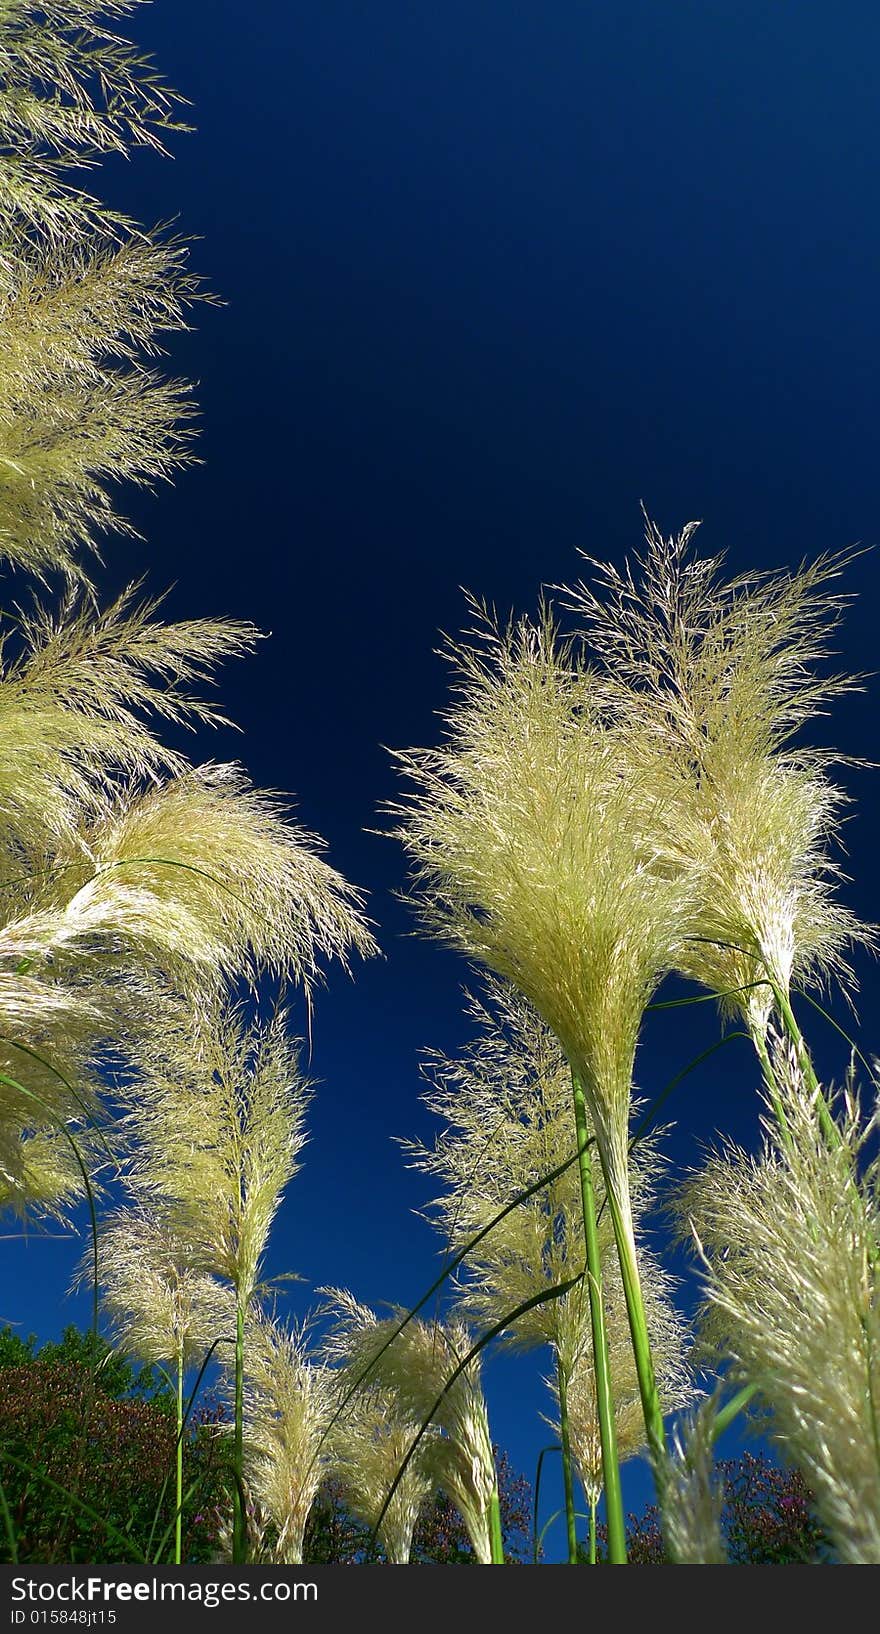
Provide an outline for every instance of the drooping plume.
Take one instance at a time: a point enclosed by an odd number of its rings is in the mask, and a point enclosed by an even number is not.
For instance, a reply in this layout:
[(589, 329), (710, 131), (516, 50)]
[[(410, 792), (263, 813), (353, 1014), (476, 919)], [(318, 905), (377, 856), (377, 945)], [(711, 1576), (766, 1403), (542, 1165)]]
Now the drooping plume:
[(411, 1417), (402, 1413), (396, 1393), (366, 1382), (343, 1407), (331, 1435), (334, 1478), (340, 1483), (348, 1509), (370, 1529), (375, 1530), (390, 1564), (409, 1564), (414, 1531), (423, 1507), (437, 1487), (438, 1431), (433, 1427), (419, 1444), (414, 1455), (405, 1462), (421, 1426)]
[(264, 1563), (299, 1564), (302, 1560), (305, 1527), (318, 1492), (332, 1465), (326, 1434), (335, 1401), (335, 1376), (311, 1352), (305, 1327), (288, 1327), (262, 1316), (250, 1325), (247, 1337), (247, 1366), (245, 1386), (244, 1475), (255, 1512), (252, 1519), (258, 1556)]
[(165, 333), (186, 327), (186, 311), (201, 291), (187, 267), (187, 246), (171, 237), (146, 234), (82, 189), (82, 173), (101, 155), (147, 144), (162, 150), (164, 134), (175, 128), (179, 99), (164, 86), (148, 59), (108, 28), (108, 20), (123, 18), (139, 4), (66, 0), (37, 7), (28, 0), (4, 0), (0, 22), (0, 321), (4, 338), (0, 368), (0, 555), (37, 575), (58, 569), (70, 578), (86, 579), (82, 558), (108, 529), (131, 531), (116, 513), (110, 490), (122, 479), (146, 485), (172, 475), (190, 456), (193, 411), (185, 384), (163, 379), (154, 366)]
[(473, 1345), (466, 1326), (455, 1320), (442, 1323), (413, 1319), (398, 1333), (404, 1313), (399, 1310), (383, 1321), (344, 1290), (325, 1290), (334, 1325), (328, 1340), (328, 1353), (341, 1368), (347, 1391), (356, 1384), (376, 1385), (393, 1395), (399, 1415), (420, 1426), (430, 1420), (443, 1434), (433, 1443), (432, 1454), (437, 1481), (461, 1513), (478, 1563), (487, 1564), (492, 1560), (493, 1509), (497, 1511), (497, 1477), (485, 1399), (481, 1388), (478, 1358), (472, 1360), (451, 1380)]

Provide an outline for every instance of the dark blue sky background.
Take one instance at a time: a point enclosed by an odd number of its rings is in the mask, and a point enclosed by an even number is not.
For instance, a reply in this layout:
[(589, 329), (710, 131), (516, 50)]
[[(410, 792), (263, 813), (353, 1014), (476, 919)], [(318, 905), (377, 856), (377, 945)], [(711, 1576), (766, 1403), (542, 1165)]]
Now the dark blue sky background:
[[(302, 819), (328, 837), (333, 862), (367, 890), (386, 959), (330, 984), (316, 1011), (314, 1069), (321, 1079), (304, 1171), (293, 1185), (276, 1233), (271, 1268), (349, 1286), (364, 1300), (413, 1302), (435, 1274), (436, 1240), (413, 1213), (426, 1196), (391, 1140), (429, 1128), (419, 1102), (418, 1051), (462, 1042), (458, 960), (418, 940), (393, 894), (405, 880), (396, 846), (367, 832), (396, 786), (383, 746), (431, 742), (446, 683), (436, 633), (460, 625), (462, 584), (506, 607), (532, 608), (539, 585), (578, 573), (577, 547), (617, 560), (640, 540), (640, 498), (668, 532), (702, 516), (704, 548), (729, 551), (732, 567), (771, 566), (878, 536), (876, 397), (880, 231), (876, 78), (880, 22), (875, 5), (778, 0), (517, 4), (510, 0), (261, 1), (158, 0), (134, 20), (138, 38), (191, 101), (198, 134), (176, 141), (173, 165), (144, 154), (106, 169), (101, 191), (147, 223), (179, 215), (182, 230), (201, 236), (195, 262), (227, 306), (200, 312), (197, 332), (175, 344), (173, 366), (198, 378), (204, 464), (157, 498), (132, 502), (147, 541), (107, 546), (106, 593), (145, 570), (157, 590), (172, 581), (171, 614), (238, 613), (273, 633), (254, 660), (227, 673), (222, 696), (246, 735), (206, 741), (204, 755), (241, 755), (257, 781), (294, 792)], [(756, 1073), (744, 1046), (734, 1045), (678, 1092), (672, 1156), (687, 1162), (717, 1127), (754, 1138)], [(57, 1300), (79, 1251), (75, 1242), (7, 1244), (16, 1278), (0, 1314), (48, 1336), (79, 1309)], [(496, 1436), (528, 1474), (545, 1439), (538, 1366), (497, 1359), (485, 1368)], [(639, 1061), (639, 1085), (652, 1094), (714, 1034), (707, 1006), (656, 1018)], [(878, 917), (875, 773), (846, 774), (859, 803), (847, 832), (854, 901), (867, 918)], [(875, 666), (878, 558), (868, 554), (850, 570), (859, 601), (845, 626), (845, 662), (860, 670)], [(875, 691), (837, 708), (832, 737), (846, 752), (876, 755)], [(822, 1067), (840, 1072), (846, 1051), (810, 1021)], [(870, 1024), (880, 989), (867, 966), (860, 1009)], [(645, 1482), (632, 1474), (627, 1493), (639, 1503)]]

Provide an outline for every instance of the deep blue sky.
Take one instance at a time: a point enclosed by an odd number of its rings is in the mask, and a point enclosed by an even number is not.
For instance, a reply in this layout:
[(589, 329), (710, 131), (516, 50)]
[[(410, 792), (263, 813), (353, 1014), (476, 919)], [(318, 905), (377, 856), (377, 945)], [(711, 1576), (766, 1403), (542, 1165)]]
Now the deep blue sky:
[[(418, 1051), (462, 1042), (457, 960), (419, 941), (393, 895), (405, 878), (396, 846), (367, 832), (396, 786), (383, 746), (432, 741), (445, 684), (436, 631), (460, 625), (462, 584), (506, 607), (531, 608), (539, 586), (578, 573), (577, 547), (617, 560), (640, 540), (640, 498), (668, 531), (702, 516), (704, 548), (728, 550), (733, 567), (771, 566), (878, 536), (876, 394), (880, 252), (876, 83), (880, 22), (875, 5), (776, 0), (515, 4), (510, 0), (384, 0), (380, 3), (158, 0), (134, 20), (138, 38), (191, 101), (198, 134), (176, 141), (173, 165), (145, 153), (107, 170), (101, 190), (148, 224), (172, 216), (199, 238), (195, 262), (227, 306), (200, 312), (197, 332), (174, 346), (174, 365), (199, 379), (203, 464), (157, 498), (132, 502), (147, 542), (107, 546), (106, 592), (145, 570), (154, 589), (173, 581), (172, 614), (238, 613), (273, 633), (252, 662), (228, 671), (222, 697), (246, 735), (205, 742), (204, 755), (241, 755), (257, 781), (294, 792), (302, 819), (328, 837), (334, 863), (367, 890), (385, 957), (349, 981), (334, 973), (316, 1012), (314, 1070), (322, 1078), (303, 1175), (294, 1183), (276, 1234), (272, 1268), (349, 1286), (363, 1299), (413, 1301), (434, 1275), (436, 1241), (412, 1213), (426, 1197), (391, 1138), (427, 1130), (419, 1100)], [(753, 1137), (755, 1069), (736, 1044), (677, 1095), (673, 1155), (685, 1161), (717, 1127)], [(78, 1245), (36, 1240), (6, 1248), (19, 1277), (0, 1314), (48, 1336), (78, 1309), (57, 1305)], [(497, 1438), (529, 1474), (545, 1437), (536, 1367), (490, 1360), (486, 1372)], [(640, 1086), (654, 1093), (713, 1033), (706, 1007), (658, 1022), (639, 1061)], [(855, 904), (877, 918), (876, 774), (849, 777), (859, 805), (847, 832)], [(846, 624), (845, 661), (860, 670), (874, 666), (880, 559), (869, 554), (850, 571), (861, 600)], [(833, 740), (849, 753), (876, 754), (874, 693), (836, 710)], [(845, 1055), (810, 1023), (823, 1065), (839, 1072)], [(861, 1010), (870, 1023), (880, 990), (868, 967)]]

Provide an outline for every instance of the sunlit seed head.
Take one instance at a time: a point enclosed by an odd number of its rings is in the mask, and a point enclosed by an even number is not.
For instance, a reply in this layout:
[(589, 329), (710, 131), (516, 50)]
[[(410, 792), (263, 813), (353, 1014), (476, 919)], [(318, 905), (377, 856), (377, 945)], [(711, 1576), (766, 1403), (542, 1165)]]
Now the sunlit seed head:
[(408, 1564), (411, 1554), (413, 1535), (422, 1509), (436, 1488), (439, 1432), (434, 1427), (420, 1440), (412, 1457), (407, 1458), (421, 1428), (415, 1419), (402, 1412), (395, 1393), (367, 1381), (342, 1407), (332, 1431), (332, 1469), (352, 1513), (377, 1534), (388, 1559), (393, 1564)]
[(567, 597), (583, 624), (588, 650), (598, 664), (611, 711), (658, 790), (655, 841), (670, 868), (691, 872), (698, 885), (699, 913), (676, 961), (678, 968), (724, 996), (727, 1011), (739, 1010), (755, 1030), (764, 1032), (772, 1002), (767, 976), (786, 990), (791, 982), (848, 976), (843, 950), (864, 931), (834, 896), (839, 873), (829, 849), (840, 815), (843, 798), (827, 777), (829, 755), (792, 747), (793, 736), (855, 681), (820, 672), (846, 600), (835, 587), (849, 557), (823, 557), (792, 572), (748, 575), (722, 581), (720, 559), (700, 559), (692, 549), (695, 523), (668, 539), (648, 520), (646, 551), (622, 569), (593, 561), (597, 584), (579, 584)]
[(231, 1008), (205, 994), (197, 1010), (157, 990), (152, 1027), (144, 1026), (127, 1041), (126, 1052), (132, 1074), (125, 1093), (131, 1108), (120, 1127), (130, 1151), (129, 1174), (138, 1194), (156, 1203), (183, 1238), (201, 1269), (232, 1284), (243, 1306), (250, 1305), (259, 1290), (270, 1232), (285, 1189), (299, 1168), (299, 1157), (306, 1140), (305, 1122), (312, 1086), (300, 1068), (298, 1040), (291, 1038), (287, 1013), (280, 1009), (266, 1022), (251, 1020), (243, 1007)]
[[(228, 1289), (201, 1269), (195, 1253), (181, 1233), (178, 1225), (162, 1209), (135, 1202), (100, 1220), (98, 1243), (98, 1282), (103, 1308), (120, 1349), (144, 1363), (184, 1368), (204, 1363), (215, 1345), (228, 1340), (235, 1328), (234, 1306)], [(78, 1276), (78, 1285), (88, 1287), (95, 1271), (90, 1247), (84, 1254)]]
[(755, 1157), (729, 1144), (709, 1160), (684, 1191), (679, 1204), (683, 1226), (697, 1238), (705, 1279), (704, 1337), (711, 1354), (733, 1358), (735, 1371), (756, 1385), (773, 1412), (773, 1433), (814, 1492), (819, 1516), (844, 1563), (880, 1562), (880, 1478), (874, 1405), (880, 1392), (880, 1303), (877, 1286), (880, 1223), (877, 1206), (877, 1163), (869, 1147), (877, 1122), (863, 1117), (852, 1090), (837, 1099), (839, 1141), (829, 1142), (788, 1048), (778, 1047), (774, 1062), (786, 1127), (784, 1135), (768, 1118), (763, 1151)]
[(131, 13), (137, 0), (100, 5), (72, 0), (35, 7), (26, 0), (5, 0), (0, 17), (0, 239), (0, 315), (5, 340), (0, 368), (0, 554), (38, 575), (56, 569), (73, 578), (85, 578), (82, 557), (109, 527), (132, 531), (115, 513), (109, 492), (120, 478), (147, 484), (168, 476), (190, 457), (192, 407), (184, 386), (162, 380), (148, 367), (165, 331), (184, 328), (186, 308), (199, 292), (180, 241), (151, 238), (83, 190), (83, 174), (100, 155), (147, 144), (162, 150), (164, 135), (177, 127), (180, 103), (147, 59), (107, 25)]
[(249, 1325), (246, 1340), (245, 1417), (245, 1480), (266, 1540), (264, 1563), (301, 1564), (306, 1523), (320, 1488), (332, 1467), (327, 1433), (336, 1399), (335, 1375), (313, 1354), (306, 1326), (287, 1326), (260, 1316)]
[(709, 1400), (676, 1429), (671, 1452), (667, 1456), (660, 1483), (662, 1529), (666, 1553), (671, 1563), (686, 1565), (728, 1564), (722, 1529), (723, 1486), (713, 1459), (715, 1403)]
[(545, 1020), (582, 1078), (606, 1161), (623, 1186), (633, 1064), (642, 1013), (663, 974), (677, 962), (691, 925), (694, 898), (692, 876), (665, 864), (651, 830), (657, 799), (650, 776), (630, 752), (626, 736), (609, 724), (601, 686), (559, 639), (550, 619), (536, 625), (523, 621), (503, 631), (489, 621), (471, 642), (454, 647), (455, 697), (445, 716), (445, 738), (440, 748), (397, 757), (414, 792), (396, 807), (397, 829), (412, 862), (418, 904), (430, 929), (516, 986)]

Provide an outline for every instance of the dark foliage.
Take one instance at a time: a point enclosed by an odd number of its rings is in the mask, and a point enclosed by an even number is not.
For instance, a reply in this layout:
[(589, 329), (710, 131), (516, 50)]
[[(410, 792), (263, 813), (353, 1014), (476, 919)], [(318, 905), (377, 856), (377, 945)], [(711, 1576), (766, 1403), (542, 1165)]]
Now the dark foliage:
[[(0, 1336), (0, 1475), (21, 1562), (119, 1562), (137, 1559), (137, 1551), (155, 1559), (164, 1539), (163, 1559), (167, 1559), (173, 1518), (174, 1416), (170, 1391), (158, 1387), (150, 1369), (135, 1373), (126, 1361), (93, 1336), (68, 1327), (61, 1342), (44, 1345), (38, 1352), (33, 1340), (23, 1341), (6, 1329)], [(184, 1506), (184, 1560), (208, 1561), (216, 1551), (219, 1514), (225, 1502), (226, 1461), (220, 1409), (201, 1409), (184, 1444), (184, 1489), (194, 1488)], [(11, 1559), (10, 1541), (5, 1528), (0, 1533), (0, 1560)]]
[[(67, 1327), (61, 1341), (37, 1349), (34, 1338), (23, 1340), (8, 1327), (0, 1332), (0, 1473), (20, 1562), (126, 1562), (145, 1556), (169, 1560), (173, 1525), (174, 1403), (168, 1387), (152, 1369), (136, 1370), (95, 1335)], [(218, 1555), (220, 1529), (228, 1504), (229, 1466), (222, 1408), (201, 1408), (185, 1441), (184, 1492), (192, 1488), (184, 1504), (183, 1559), (190, 1563), (207, 1562)], [(306, 1530), (305, 1557), (309, 1563), (356, 1564), (368, 1557), (369, 1533), (347, 1510), (338, 1490), (330, 1483), (315, 1505)], [(471, 1564), (474, 1560), (461, 1518), (446, 1498), (440, 1497), (424, 1511), (414, 1542), (413, 1561), (424, 1564)], [(498, 1455), (504, 1548), (511, 1563), (528, 1559), (531, 1496), (527, 1481), (514, 1475), (505, 1454)], [(8, 1533), (0, 1526), (0, 1562), (12, 1559)]]
[[(778, 1465), (765, 1455), (746, 1454), (739, 1459), (720, 1462), (717, 1469), (724, 1488), (722, 1526), (730, 1564), (773, 1565), (827, 1563), (831, 1557), (829, 1542), (815, 1514), (812, 1495), (798, 1472)], [(632, 1564), (666, 1564), (658, 1511), (653, 1505), (640, 1516), (629, 1516), (627, 1535), (628, 1558)]]

